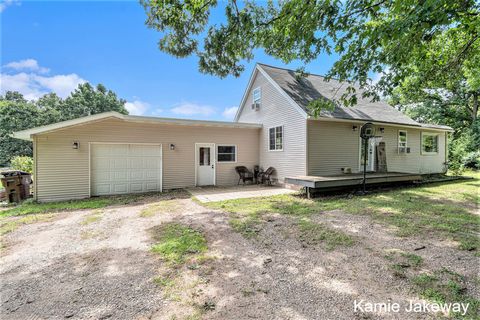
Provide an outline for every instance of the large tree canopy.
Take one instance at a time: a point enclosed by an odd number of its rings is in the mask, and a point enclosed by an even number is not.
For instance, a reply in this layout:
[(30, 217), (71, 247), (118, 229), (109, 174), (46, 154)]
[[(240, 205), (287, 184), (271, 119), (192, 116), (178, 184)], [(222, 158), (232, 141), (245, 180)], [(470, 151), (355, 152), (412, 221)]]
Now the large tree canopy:
[[(479, 51), (479, 36), (480, 30), (479, 1), (470, 0), (294, 0), (259, 2), (230, 0), (226, 2), (211, 0), (142, 0), (148, 16), (146, 24), (162, 33), (158, 48), (177, 57), (198, 55), (200, 71), (224, 77), (228, 75), (239, 76), (244, 70), (243, 62), (253, 60), (255, 49), (264, 49), (267, 54), (287, 62), (299, 60), (306, 64), (316, 59), (323, 53), (336, 53), (340, 56), (326, 76), (354, 82), (365, 89), (362, 94), (378, 100), (381, 95), (389, 96), (396, 87), (405, 84), (406, 79), (415, 74), (417, 83), (428, 84), (449, 79), (453, 75), (454, 79), (463, 78), (474, 92), (480, 90)], [(219, 4), (225, 8), (226, 21), (220, 24), (209, 21), (211, 13)], [(358, 92), (352, 91), (339, 100), (347, 106), (356, 102)], [(382, 75), (380, 81), (373, 83), (368, 77), (377, 72)], [(444, 50), (441, 46), (445, 41), (449, 41), (448, 50)]]
[(32, 156), (32, 146), (31, 142), (14, 139), (9, 136), (13, 132), (30, 128), (98, 113), (109, 111), (116, 111), (127, 115), (128, 113), (124, 106), (126, 101), (118, 98), (114, 92), (106, 89), (103, 85), (99, 84), (96, 88), (87, 83), (79, 85), (75, 91), (70, 94), (66, 99), (62, 99), (53, 93), (47, 94), (35, 101), (27, 101), (19, 92), (7, 92), (4, 96), (0, 96), (0, 165), (5, 165), (15, 156)]

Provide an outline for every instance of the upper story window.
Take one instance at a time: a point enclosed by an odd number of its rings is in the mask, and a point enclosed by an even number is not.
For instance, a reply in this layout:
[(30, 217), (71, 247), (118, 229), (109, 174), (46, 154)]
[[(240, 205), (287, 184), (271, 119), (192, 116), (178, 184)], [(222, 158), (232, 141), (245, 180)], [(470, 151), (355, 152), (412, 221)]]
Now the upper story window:
[(260, 87), (253, 89), (253, 101), (254, 105), (256, 103), (260, 103), (261, 101), (261, 89)]
[(269, 150), (272, 151), (282, 151), (283, 149), (283, 126), (279, 126), (277, 127), (273, 127), (269, 129)]
[(234, 145), (218, 145), (217, 148), (217, 161), (220, 162), (236, 162), (237, 150), (236, 146)]
[(438, 134), (428, 133), (423, 132), (422, 135), (421, 146), (422, 154), (437, 154), (438, 152)]
[(407, 149), (407, 131), (405, 130), (399, 130), (398, 133), (398, 152), (401, 153), (405, 153)]

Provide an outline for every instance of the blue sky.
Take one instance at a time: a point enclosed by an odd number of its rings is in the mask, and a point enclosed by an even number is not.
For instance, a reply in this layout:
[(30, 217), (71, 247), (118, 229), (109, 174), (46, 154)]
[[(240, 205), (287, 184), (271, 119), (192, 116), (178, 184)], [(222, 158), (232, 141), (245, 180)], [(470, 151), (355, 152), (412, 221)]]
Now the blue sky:
[[(143, 7), (136, 1), (75, 2), (71, 1), (26, 1), (8, 0), (1, 3), (1, 60), (2, 72), (1, 91), (16, 90), (24, 93), (26, 97), (34, 99), (44, 93), (53, 91), (64, 97), (80, 82), (87, 81), (93, 84), (101, 83), (128, 101), (127, 106), (131, 113), (154, 116), (200, 119), (231, 120), (242, 96), (256, 61), (278, 66), (296, 68), (300, 63), (287, 65), (259, 51), (254, 60), (246, 65), (246, 70), (240, 78), (228, 77), (223, 79), (198, 72), (197, 57), (178, 59), (161, 52), (157, 46), (160, 34), (146, 27), (144, 22), (146, 17)], [(306, 67), (309, 72), (325, 74), (334, 61), (334, 57), (324, 56)], [(214, 16), (214, 23), (221, 23), (223, 16), (219, 9)]]

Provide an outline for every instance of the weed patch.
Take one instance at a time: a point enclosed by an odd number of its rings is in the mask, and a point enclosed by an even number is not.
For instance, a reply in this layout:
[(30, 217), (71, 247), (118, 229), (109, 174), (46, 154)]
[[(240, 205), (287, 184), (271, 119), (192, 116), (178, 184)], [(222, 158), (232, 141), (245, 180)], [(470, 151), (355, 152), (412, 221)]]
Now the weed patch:
[(191, 228), (177, 223), (170, 223), (154, 228), (154, 239), (159, 242), (151, 247), (152, 252), (159, 254), (167, 263), (175, 265), (183, 264), (187, 258), (194, 258), (196, 254), (201, 254), (207, 251), (207, 243), (205, 238), (200, 231)]
[(469, 304), (467, 314), (463, 316), (459, 313), (451, 315), (455, 318), (473, 319), (478, 315), (480, 304), (480, 300), (474, 298), (467, 293), (464, 277), (447, 269), (443, 269), (434, 272), (433, 274), (423, 274), (413, 277), (412, 282), (414, 284), (416, 292), (423, 298), (430, 301), (438, 303), (460, 303)]
[(327, 250), (332, 250), (339, 246), (350, 246), (354, 244), (354, 239), (350, 236), (346, 234), (341, 231), (330, 228), (321, 223), (316, 223), (307, 218), (303, 218), (298, 221), (298, 225), (300, 233), (300, 240), (308, 244), (314, 245), (319, 243), (323, 243)]

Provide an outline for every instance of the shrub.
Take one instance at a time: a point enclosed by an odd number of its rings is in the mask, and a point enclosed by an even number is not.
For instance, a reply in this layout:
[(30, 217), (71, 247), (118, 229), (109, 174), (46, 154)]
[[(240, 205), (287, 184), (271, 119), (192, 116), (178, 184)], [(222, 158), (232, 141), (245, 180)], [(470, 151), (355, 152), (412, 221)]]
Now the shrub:
[(25, 156), (17, 156), (11, 159), (11, 167), (16, 170), (24, 171), (30, 173), (34, 172), (33, 171), (33, 160), (31, 157)]
[(480, 151), (475, 151), (469, 153), (462, 158), (462, 163), (464, 167), (469, 168), (476, 169), (480, 169)]

